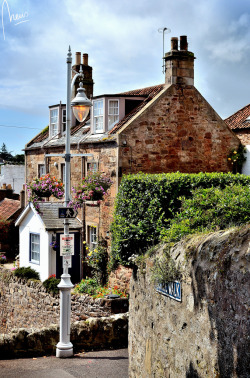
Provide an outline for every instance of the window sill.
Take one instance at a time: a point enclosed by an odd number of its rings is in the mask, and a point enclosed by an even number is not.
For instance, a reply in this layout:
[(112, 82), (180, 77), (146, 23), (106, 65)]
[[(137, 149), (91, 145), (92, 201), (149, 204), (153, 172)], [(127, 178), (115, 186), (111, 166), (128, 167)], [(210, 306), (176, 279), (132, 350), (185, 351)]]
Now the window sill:
[(100, 205), (99, 201), (86, 201), (86, 205), (91, 206), (99, 206)]

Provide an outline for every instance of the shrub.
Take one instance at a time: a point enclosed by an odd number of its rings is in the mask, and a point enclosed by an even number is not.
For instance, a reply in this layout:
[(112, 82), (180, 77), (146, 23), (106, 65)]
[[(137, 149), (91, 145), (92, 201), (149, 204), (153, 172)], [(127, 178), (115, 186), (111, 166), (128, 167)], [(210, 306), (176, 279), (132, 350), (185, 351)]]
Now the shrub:
[(49, 278), (44, 281), (43, 280), (43, 285), (46, 289), (46, 291), (54, 295), (59, 293), (58, 284), (60, 283), (60, 279), (58, 279), (54, 276), (56, 275), (51, 275)]
[(14, 270), (13, 274), (17, 277), (28, 280), (29, 279), (40, 280), (39, 273), (37, 272), (33, 269), (29, 267), (21, 267)]
[(79, 293), (84, 293), (90, 295), (94, 295), (99, 285), (98, 284), (97, 280), (94, 278), (85, 278), (87, 279), (82, 279), (80, 283), (79, 284), (75, 286), (75, 291)]
[(106, 242), (104, 239), (100, 239), (102, 240), (99, 240), (97, 246), (94, 250), (89, 250), (87, 246), (86, 249), (88, 249), (88, 253), (86, 257), (86, 261), (88, 265), (92, 268), (91, 276), (95, 278), (99, 285), (105, 285), (107, 281), (108, 275), (107, 271), (108, 259), (108, 254), (107, 249)]
[[(145, 253), (147, 249), (156, 244), (160, 241), (162, 230), (170, 227), (171, 221), (180, 210), (184, 198), (191, 198), (195, 189), (217, 187), (224, 190), (226, 186), (235, 185), (240, 185), (245, 187), (250, 185), (250, 177), (238, 174), (209, 173), (189, 174), (178, 173), (160, 174), (155, 175), (149, 174), (142, 174), (124, 176), (121, 183), (117, 197), (115, 206), (114, 221), (111, 228), (112, 234), (111, 265), (113, 269), (119, 263), (125, 265), (129, 265), (129, 257), (133, 254), (139, 255)], [(181, 225), (184, 229), (188, 227), (188, 219), (185, 219)]]

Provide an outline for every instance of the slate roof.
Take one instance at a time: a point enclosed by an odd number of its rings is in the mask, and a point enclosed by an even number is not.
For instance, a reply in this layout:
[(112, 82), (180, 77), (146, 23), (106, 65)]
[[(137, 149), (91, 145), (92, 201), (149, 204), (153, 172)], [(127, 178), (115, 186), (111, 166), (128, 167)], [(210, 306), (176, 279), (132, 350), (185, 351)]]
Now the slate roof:
[(9, 219), (14, 216), (14, 215), (18, 210), (22, 210), (20, 208), (20, 201), (7, 198), (4, 198), (0, 203), (0, 219), (8, 220)]
[[(40, 211), (41, 210), (43, 214), (41, 217), (46, 229), (49, 230), (55, 230), (63, 229), (64, 227), (64, 223), (63, 225), (64, 220), (58, 217), (58, 211), (59, 207), (63, 207), (63, 203), (44, 202), (40, 202), (42, 203), (39, 203), (40, 207)], [(78, 229), (82, 228), (82, 224), (80, 220), (76, 218), (71, 218), (73, 219), (69, 219), (69, 228), (72, 229)]]
[[(123, 125), (133, 117), (150, 101), (164, 88), (164, 84), (160, 84), (155, 86), (118, 93), (114, 95), (107, 95), (97, 96), (94, 98), (107, 96), (124, 97), (141, 97), (142, 101), (139, 105), (128, 114), (109, 131), (109, 133), (99, 134), (90, 134), (90, 119), (71, 128), (71, 140), (70, 138), (71, 145), (81, 143), (89, 143), (108, 142), (116, 140), (115, 134)], [(49, 138), (49, 130), (41, 132), (35, 137), (27, 144), (25, 149), (27, 150), (39, 148), (44, 148), (64, 146), (66, 141), (64, 135), (60, 137)]]
[(250, 104), (249, 104), (238, 111), (229, 117), (225, 119), (226, 124), (233, 130), (238, 129), (246, 129), (250, 128), (250, 118), (248, 121), (247, 118), (250, 117)]

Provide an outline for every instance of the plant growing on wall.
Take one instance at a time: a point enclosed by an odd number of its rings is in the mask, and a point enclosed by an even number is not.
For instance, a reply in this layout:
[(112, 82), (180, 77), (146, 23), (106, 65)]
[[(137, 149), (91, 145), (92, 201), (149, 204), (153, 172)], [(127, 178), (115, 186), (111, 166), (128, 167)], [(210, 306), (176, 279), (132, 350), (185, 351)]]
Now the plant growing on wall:
[(104, 239), (100, 240), (99, 240), (96, 248), (90, 251), (88, 246), (86, 246), (87, 253), (86, 260), (88, 266), (92, 268), (92, 275), (99, 285), (105, 285), (107, 281), (108, 273), (107, 274), (108, 256), (106, 242)]
[(83, 177), (81, 184), (77, 187), (72, 187), (72, 201), (70, 201), (69, 206), (73, 206), (76, 209), (81, 207), (82, 203), (88, 200), (91, 201), (99, 201), (103, 200), (104, 196), (112, 184), (112, 182), (109, 177), (99, 172), (94, 172), (90, 171), (86, 177)]
[(58, 199), (62, 199), (64, 196), (64, 186), (61, 180), (56, 178), (55, 176), (50, 176), (50, 174), (47, 174), (39, 178), (35, 178), (28, 186), (27, 184), (28, 196), (29, 202), (32, 202), (37, 212), (41, 214), (39, 203), (39, 201), (44, 201), (44, 197), (48, 197), (53, 196)]
[(246, 155), (245, 157), (246, 150), (245, 146), (241, 144), (240, 144), (238, 148), (239, 149), (235, 149), (231, 150), (231, 151), (227, 158), (228, 162), (233, 166), (233, 172), (236, 173), (238, 172), (241, 173), (243, 164), (246, 160)]

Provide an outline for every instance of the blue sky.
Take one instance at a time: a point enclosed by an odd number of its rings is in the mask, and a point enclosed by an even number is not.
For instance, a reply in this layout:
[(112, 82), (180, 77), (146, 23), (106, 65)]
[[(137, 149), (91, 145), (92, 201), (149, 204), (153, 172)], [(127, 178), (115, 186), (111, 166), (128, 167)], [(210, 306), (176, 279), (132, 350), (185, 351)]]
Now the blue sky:
[(157, 31), (161, 27), (167, 27), (172, 31), (165, 35), (165, 51), (170, 50), (170, 38), (188, 35), (189, 49), (196, 55), (195, 68), (195, 86), (223, 119), (250, 103), (249, 93), (250, 83), (249, 67), (250, 57), (250, 0), (135, 0), (44, 0), (39, 2), (34, 0), (0, 0), (1, 23), (0, 28), (0, 148), (3, 142), (12, 153), (20, 153), (26, 143), (48, 124), (48, 106), (66, 100), (66, 57), (69, 44), (74, 55), (76, 51), (89, 54), (89, 64), (93, 67), (94, 95), (119, 92), (164, 83), (162, 71), (162, 35)]

